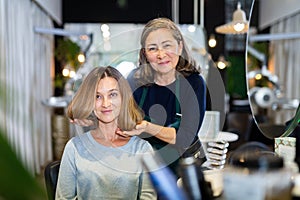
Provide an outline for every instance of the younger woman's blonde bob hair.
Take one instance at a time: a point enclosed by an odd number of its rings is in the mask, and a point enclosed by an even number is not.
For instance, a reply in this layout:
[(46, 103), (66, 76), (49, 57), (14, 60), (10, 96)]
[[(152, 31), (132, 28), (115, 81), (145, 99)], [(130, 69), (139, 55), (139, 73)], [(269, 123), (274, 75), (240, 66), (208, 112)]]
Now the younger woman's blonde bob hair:
[(142, 121), (144, 116), (143, 112), (138, 106), (133, 98), (131, 89), (127, 81), (118, 70), (110, 66), (105, 67), (97, 67), (92, 70), (84, 79), (78, 90), (69, 105), (67, 111), (67, 116), (71, 119), (89, 119), (93, 120), (98, 125), (98, 120), (94, 114), (95, 103), (96, 99), (96, 92), (99, 81), (105, 77), (111, 77), (117, 80), (122, 100), (120, 114), (118, 118), (118, 125), (121, 130), (132, 130), (136, 124)]

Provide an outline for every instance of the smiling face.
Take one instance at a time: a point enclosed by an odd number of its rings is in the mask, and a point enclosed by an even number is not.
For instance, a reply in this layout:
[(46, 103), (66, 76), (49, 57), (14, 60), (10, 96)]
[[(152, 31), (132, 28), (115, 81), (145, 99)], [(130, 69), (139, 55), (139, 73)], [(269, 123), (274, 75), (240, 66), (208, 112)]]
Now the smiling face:
[(118, 118), (120, 113), (122, 101), (122, 99), (119, 87), (117, 80), (111, 77), (104, 77), (104, 78), (100, 80), (97, 86), (96, 93), (95, 107), (94, 111), (96, 116), (99, 120), (100, 122), (105, 123), (117, 123)]
[(182, 41), (178, 42), (173, 36), (169, 29), (160, 28), (150, 33), (149, 34), (145, 41), (145, 54), (148, 61), (156, 72), (162, 74), (166, 74), (171, 73), (175, 75), (175, 69), (182, 51)]

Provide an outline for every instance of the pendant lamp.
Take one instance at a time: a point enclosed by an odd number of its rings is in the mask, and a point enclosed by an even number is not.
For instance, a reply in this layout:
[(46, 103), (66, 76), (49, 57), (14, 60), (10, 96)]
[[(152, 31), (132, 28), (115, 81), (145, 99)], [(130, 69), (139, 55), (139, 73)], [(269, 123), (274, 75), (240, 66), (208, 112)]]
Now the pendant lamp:
[(242, 34), (247, 33), (247, 32), (249, 28), (249, 22), (247, 21), (245, 12), (241, 9), (241, 5), (240, 2), (238, 2), (237, 7), (233, 14), (233, 18), (232, 22), (216, 27), (215, 30), (217, 33), (226, 34)]

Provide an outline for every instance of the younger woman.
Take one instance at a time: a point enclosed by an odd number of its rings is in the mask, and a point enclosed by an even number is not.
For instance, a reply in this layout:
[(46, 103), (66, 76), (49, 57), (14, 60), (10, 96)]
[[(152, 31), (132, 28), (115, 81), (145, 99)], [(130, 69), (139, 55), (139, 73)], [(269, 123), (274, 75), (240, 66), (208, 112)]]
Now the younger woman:
[(56, 193), (56, 199), (145, 199), (156, 199), (156, 194), (147, 175), (143, 170), (140, 160), (141, 156), (145, 156), (153, 152), (151, 145), (147, 142), (135, 136), (131, 137), (125, 137), (121, 135), (122, 131), (132, 130), (143, 119), (143, 115), (133, 99), (131, 90), (126, 80), (114, 67), (97, 67), (90, 72), (84, 80), (68, 107), (67, 115), (72, 120), (76, 118), (81, 119), (90, 118), (96, 125), (96, 129), (91, 130), (81, 135), (74, 137), (66, 144), (62, 158), (60, 168)]

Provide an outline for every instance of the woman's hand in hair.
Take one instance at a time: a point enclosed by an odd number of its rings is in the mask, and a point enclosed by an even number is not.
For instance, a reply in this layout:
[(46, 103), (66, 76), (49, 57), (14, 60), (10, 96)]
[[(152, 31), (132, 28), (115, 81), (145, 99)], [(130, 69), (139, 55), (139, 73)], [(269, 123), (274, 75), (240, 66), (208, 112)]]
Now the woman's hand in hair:
[(149, 122), (145, 120), (142, 121), (136, 125), (134, 129), (126, 131), (124, 131), (120, 130), (116, 131), (116, 133), (124, 137), (128, 137), (140, 135), (143, 132), (145, 132), (148, 126)]
[[(117, 131), (116, 133), (124, 137), (128, 137), (140, 135), (143, 133), (146, 133), (156, 137), (160, 139), (165, 142), (172, 144), (175, 144), (176, 140), (176, 132), (175, 128), (171, 127), (164, 127), (144, 120), (142, 122), (137, 124), (133, 130), (127, 131)], [(150, 136), (146, 135), (144, 135), (148, 137)]]

